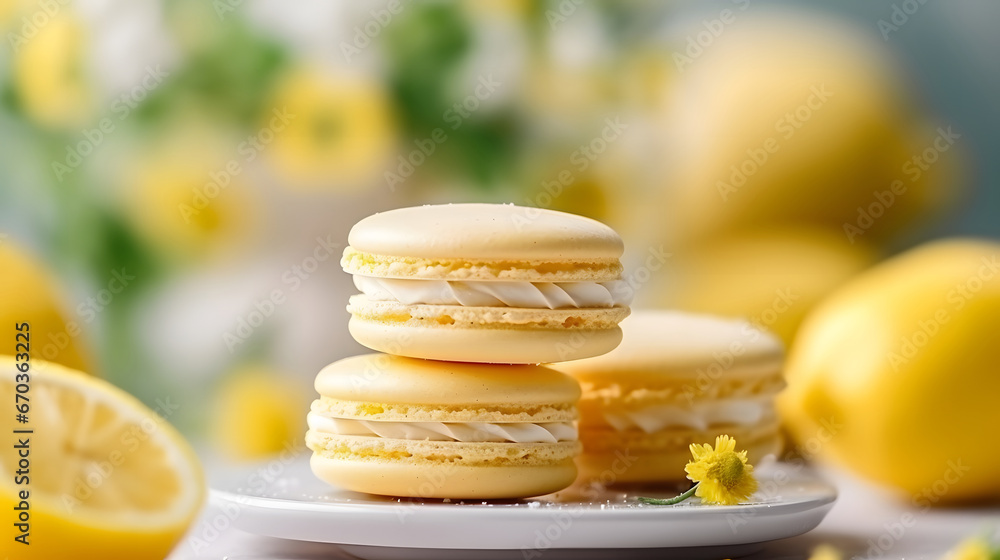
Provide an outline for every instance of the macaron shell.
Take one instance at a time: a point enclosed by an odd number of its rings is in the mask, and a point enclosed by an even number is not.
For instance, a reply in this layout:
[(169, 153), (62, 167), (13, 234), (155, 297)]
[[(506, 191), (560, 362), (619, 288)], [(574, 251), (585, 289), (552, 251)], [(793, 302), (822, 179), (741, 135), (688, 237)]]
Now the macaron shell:
[[(583, 478), (632, 483), (676, 482), (685, 479), (684, 465), (691, 460), (690, 444), (713, 443), (718, 435), (729, 435), (735, 439), (739, 449), (747, 449), (751, 463), (778, 451), (780, 442), (777, 417), (768, 405), (785, 385), (782, 373), (783, 348), (777, 338), (744, 321), (669, 311), (638, 311), (621, 323), (625, 338), (618, 348), (602, 356), (554, 366), (580, 381), (583, 393), (580, 403), (579, 437), (585, 449), (579, 460)], [(707, 428), (700, 430), (683, 427), (666, 427), (650, 433), (633, 426), (615, 430), (609, 419), (661, 407), (693, 410), (696, 405), (723, 407), (728, 412), (736, 410), (737, 402), (748, 400), (765, 403), (760, 415), (741, 421), (699, 418)]]
[(606, 259), (591, 258), (567, 261), (517, 260), (472, 260), (464, 258), (444, 259), (386, 255), (362, 252), (350, 246), (344, 250), (341, 265), (346, 272), (357, 275), (386, 278), (417, 279), (438, 279), (454, 281), (499, 281), (564, 282), (580, 281), (601, 282), (621, 279), (623, 268), (618, 258)]
[(360, 461), (389, 462), (401, 461), (429, 465), (451, 464), (469, 466), (511, 467), (518, 466), (540, 466), (558, 464), (572, 460), (581, 447), (577, 440), (554, 443), (467, 442), (397, 439), (377, 437), (328, 434), (309, 430), (306, 435), (307, 446), (316, 453), (328, 458)]
[(595, 329), (539, 328), (465, 328), (459, 327), (439, 328), (416, 325), (371, 321), (355, 316), (350, 319), (349, 330), (356, 341), (372, 349), (407, 356), (432, 360), (479, 362), (497, 364), (528, 364), (562, 362), (592, 357), (611, 351), (622, 341), (622, 333), (619, 327)]
[(370, 299), (363, 293), (350, 297), (348, 309), (354, 318), (402, 325), (444, 329), (515, 327), (540, 330), (607, 329), (618, 328), (618, 324), (630, 313), (628, 307), (538, 309), (507, 307), (469, 307), (457, 305), (435, 305), (417, 304), (409, 305), (391, 301), (378, 301)]
[(724, 319), (712, 316), (669, 311), (643, 311), (634, 311), (621, 325), (625, 335), (621, 345), (613, 351), (601, 356), (567, 365), (560, 369), (581, 379), (595, 380), (603, 378), (626, 377), (648, 374), (647, 380), (663, 377), (696, 377), (703, 372), (719, 371), (719, 377), (739, 376), (746, 371), (777, 371), (781, 369), (784, 355), (782, 343), (773, 335), (742, 320)]
[(426, 405), (369, 401), (354, 401), (333, 399), (325, 396), (314, 401), (311, 406), (311, 411), (327, 417), (375, 421), (404, 422), (476, 422), (499, 423), (529, 423), (574, 422), (578, 417), (577, 408), (570, 403), (532, 404), (518, 399), (506, 404), (485, 404), (471, 403)]
[(577, 467), (571, 460), (544, 466), (509, 466), (503, 467), (451, 465), (444, 463), (437, 465), (412, 464), (404, 461), (388, 462), (354, 461), (328, 458), (314, 454), (310, 461), (311, 469), (317, 477), (331, 485), (358, 492), (396, 496), (420, 498), (483, 499), (503, 499), (524, 498), (552, 493), (568, 487), (577, 476)]
[(358, 251), (382, 255), (436, 259), (487, 260), (566, 261), (601, 259), (619, 259), (624, 251), (624, 245), (619, 235), (610, 227), (589, 218), (551, 210), (496, 204), (474, 204), (435, 205), (396, 209), (370, 216), (357, 223), (349, 233), (349, 244)]
[(688, 446), (693, 443), (713, 443), (717, 435), (728, 434), (736, 439), (738, 450), (747, 450), (750, 464), (758, 465), (766, 456), (779, 454), (781, 447), (781, 439), (776, 425), (749, 429), (730, 427), (702, 432), (682, 431), (671, 434), (648, 434), (636, 433), (623, 437), (618, 433), (610, 432), (587, 435), (583, 443), (585, 451), (577, 460), (580, 470), (579, 482), (597, 481), (607, 485), (619, 483), (673, 483), (686, 480), (685, 465), (693, 459)]
[[(580, 396), (579, 385), (571, 378), (551, 368), (537, 365), (500, 366), (487, 364), (433, 361), (386, 354), (367, 354), (343, 359), (326, 366), (316, 377), (315, 388), (325, 398), (341, 401), (385, 403), (443, 408), (481, 410), (497, 409), (512, 412), (519, 408), (524, 410), (542, 407), (552, 407), (562, 410), (571, 410)], [(490, 421), (489, 417), (462, 418), (458, 421)], [(371, 415), (385, 411), (371, 410)]]
[(516, 498), (547, 494), (569, 486), (578, 474), (573, 458), (579, 451), (580, 444), (575, 441), (550, 444), (481, 443), (392, 439), (357, 436), (340, 436), (309, 431), (306, 436), (307, 445), (314, 452), (310, 462), (314, 474), (330, 484), (355, 491), (377, 494), (431, 498)]
[(645, 374), (632, 377), (618, 376), (614, 379), (580, 380), (583, 394), (579, 406), (581, 410), (588, 412), (587, 417), (596, 417), (604, 410), (625, 408), (636, 410), (663, 405), (672, 405), (684, 407), (706, 402), (724, 402), (729, 399), (744, 399), (770, 396), (775, 397), (787, 385), (781, 372), (770, 368), (765, 372), (726, 379), (700, 378), (675, 379)]

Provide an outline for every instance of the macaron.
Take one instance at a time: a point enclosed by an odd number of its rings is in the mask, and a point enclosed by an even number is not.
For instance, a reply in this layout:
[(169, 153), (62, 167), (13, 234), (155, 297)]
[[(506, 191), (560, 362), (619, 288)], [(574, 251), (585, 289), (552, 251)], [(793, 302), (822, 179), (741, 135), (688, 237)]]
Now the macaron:
[(321, 397), (314, 401), (308, 414), (307, 446), (312, 450), (311, 467), (316, 476), (334, 486), (360, 492), (404, 497), (501, 499), (529, 497), (554, 492), (571, 485), (578, 472), (573, 460), (580, 448), (575, 425), (580, 388), (575, 380), (548, 367), (537, 365), (498, 365), (432, 361), (380, 354), (370, 354), (340, 360), (321, 370), (314, 384)]
[(780, 450), (779, 422), (775, 409), (775, 396), (785, 385), (782, 374), (783, 346), (775, 336), (745, 321), (668, 311), (638, 311), (623, 322), (624, 340), (618, 348), (602, 356), (554, 366), (577, 379), (582, 387), (579, 428), (584, 450), (579, 463), (584, 477), (604, 482), (644, 483), (681, 481), (685, 476), (684, 465), (692, 458), (688, 447), (693, 443), (712, 443), (718, 435), (727, 434), (735, 438), (740, 449), (746, 449), (751, 463)]
[(623, 241), (613, 229), (592, 219), (555, 211), (498, 204), (448, 204), (396, 209), (364, 218), (353, 227), (341, 263), (362, 293), (350, 298), (350, 332), (359, 343), (378, 351), (412, 357), (440, 360), (516, 364), (558, 362), (600, 355), (616, 347), (622, 338), (619, 322), (628, 315), (633, 289), (622, 276)]

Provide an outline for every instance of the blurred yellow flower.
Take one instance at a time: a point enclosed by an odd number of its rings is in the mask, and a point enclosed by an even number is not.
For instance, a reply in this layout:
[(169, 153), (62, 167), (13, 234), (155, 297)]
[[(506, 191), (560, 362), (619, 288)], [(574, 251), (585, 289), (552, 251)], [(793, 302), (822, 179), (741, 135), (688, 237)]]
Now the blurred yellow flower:
[(152, 243), (171, 256), (197, 256), (219, 253), (223, 250), (246, 244), (259, 225), (260, 219), (256, 197), (241, 176), (245, 163), (239, 158), (235, 149), (229, 154), (211, 140), (204, 140), (202, 135), (191, 132), (175, 145), (152, 151), (154, 155), (138, 162), (132, 173), (129, 200), (129, 216), (139, 231)]
[(986, 539), (982, 537), (973, 537), (962, 542), (948, 553), (942, 560), (996, 560), (1000, 555), (1000, 549), (994, 549)]
[(471, 15), (482, 17), (485, 21), (491, 18), (504, 17), (508, 17), (522, 19), (530, 15), (535, 6), (532, 0), (481, 0), (477, 2), (472, 2), (462, 3), (461, 7), (469, 11)]
[(689, 479), (697, 483), (696, 495), (706, 503), (725, 505), (734, 505), (746, 501), (757, 490), (758, 484), (753, 475), (753, 466), (748, 464), (746, 451), (735, 452), (735, 440), (727, 435), (717, 436), (714, 450), (710, 444), (691, 444), (690, 449), (694, 459), (684, 467)]
[(581, 66), (553, 60), (539, 60), (529, 66), (523, 94), (526, 108), (539, 118), (549, 121), (555, 120), (561, 126), (578, 126), (582, 122), (597, 118), (614, 97), (616, 84), (605, 71), (593, 66)]
[(397, 139), (397, 126), (390, 101), (381, 84), (361, 77), (344, 75), (333, 75), (314, 70), (298, 70), (287, 75), (278, 87), (272, 102), (261, 119), (261, 130), (273, 129), (273, 140), (263, 148), (277, 170), (282, 173), (294, 188), (317, 189), (362, 189), (380, 180)]
[(27, 36), (20, 31), (13, 47), (15, 52), (13, 61), (15, 89), (25, 111), (32, 119), (46, 126), (70, 128), (85, 124), (93, 112), (93, 93), (86, 66), (86, 32), (82, 21), (65, 9), (44, 20), (44, 25), (35, 26), (33, 35)]
[(814, 548), (808, 560), (843, 560), (843, 554), (836, 548), (827, 544), (822, 544)]
[(213, 436), (220, 450), (226, 455), (238, 459), (251, 460), (279, 453), (287, 449), (299, 447), (306, 429), (305, 421), (309, 398), (305, 388), (298, 390), (295, 380), (262, 366), (248, 366), (234, 372), (224, 380), (217, 390), (212, 418)]
[[(0, 317), (0, 325), (14, 333), (13, 325), (27, 322), (30, 327), (30, 349), (33, 357), (41, 358), (83, 371), (91, 371), (90, 363), (81, 339), (83, 326), (80, 321), (66, 320), (53, 274), (40, 263), (17, 247), (9, 237), (0, 235)], [(14, 355), (24, 350), (16, 348), (14, 334), (0, 338), (0, 354)]]
[(652, 110), (662, 110), (669, 99), (674, 84), (678, 76), (677, 70), (667, 53), (660, 49), (642, 49), (633, 53), (625, 62), (616, 80), (622, 99), (626, 100), (630, 106)]

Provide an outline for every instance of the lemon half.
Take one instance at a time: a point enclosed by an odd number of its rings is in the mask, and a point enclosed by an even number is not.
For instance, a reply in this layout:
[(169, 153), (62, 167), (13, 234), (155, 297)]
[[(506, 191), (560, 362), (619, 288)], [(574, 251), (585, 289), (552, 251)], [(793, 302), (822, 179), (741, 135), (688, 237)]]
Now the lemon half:
[[(14, 557), (26, 559), (80, 558), (123, 559), (162, 559), (169, 553), (199, 510), (205, 495), (205, 483), (198, 460), (182, 436), (164, 419), (176, 410), (167, 400), (161, 410), (153, 411), (126, 393), (104, 381), (52, 364), (32, 360), (27, 377), (21, 377), (14, 358), (0, 355), (0, 437), (5, 440), (0, 446), (0, 510), (5, 528), (4, 549), (13, 548)], [(17, 404), (28, 404), (27, 423), (19, 422)], [(31, 544), (26, 545), (13, 540), (20, 536)]]

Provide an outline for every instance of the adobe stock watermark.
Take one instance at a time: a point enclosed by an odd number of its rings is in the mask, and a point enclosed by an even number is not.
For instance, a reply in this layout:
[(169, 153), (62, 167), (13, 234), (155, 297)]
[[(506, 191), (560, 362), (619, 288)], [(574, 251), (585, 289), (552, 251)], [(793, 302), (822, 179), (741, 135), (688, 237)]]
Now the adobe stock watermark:
[(815, 434), (800, 444), (795, 446), (784, 462), (774, 464), (772, 475), (761, 481), (753, 503), (749, 504), (749, 508), (738, 513), (727, 514), (726, 519), (733, 534), (739, 533), (739, 529), (762, 511), (766, 511), (774, 500), (780, 499), (784, 488), (795, 481), (795, 475), (806, 468), (810, 462), (822, 451), (845, 426), (834, 417), (823, 417), (819, 422)]
[(117, 469), (128, 462), (132, 456), (142, 448), (143, 444), (153, 438), (170, 417), (181, 409), (180, 405), (172, 401), (170, 397), (155, 399), (153, 416), (147, 416), (120, 435), (117, 445), (105, 455), (97, 457), (87, 457), (91, 467), (72, 481), (70, 489), (62, 494), (61, 501), (64, 507), (71, 512), (87, 501), (113, 476)]
[(213, 0), (212, 3), (213, 10), (215, 11), (216, 15), (220, 21), (224, 21), (229, 14), (234, 12), (245, 4), (247, 0)]
[(202, 185), (192, 188), (192, 196), (188, 203), (179, 203), (177, 209), (185, 224), (190, 224), (193, 218), (203, 211), (225, 190), (230, 187), (233, 179), (244, 171), (244, 166), (255, 160), (287, 125), (294, 119), (295, 115), (288, 112), (286, 107), (274, 108), (267, 126), (258, 130), (256, 134), (248, 136), (237, 145), (236, 151), (238, 157), (229, 159), (224, 166), (209, 173), (209, 180)]
[(41, 0), (37, 2), (38, 9), (29, 15), (22, 16), (17, 32), (11, 31), (7, 34), (9, 45), (13, 52), (17, 53), (59, 14), (63, 8), (70, 4), (72, 0)]
[(205, 518), (191, 531), (191, 535), (187, 540), (188, 545), (195, 554), (203, 553), (226, 532), (230, 529), (243, 512), (243, 508), (251, 499), (249, 494), (261, 495), (275, 484), (300, 455), (308, 451), (300, 446), (299, 441), (286, 441), (281, 452), (249, 474), (243, 485), (249, 492), (238, 496), (235, 503), (229, 501), (219, 504), (217, 513)]
[[(521, 548), (522, 559), (527, 560), (542, 557), (546, 551), (552, 549), (565, 533), (572, 527), (574, 520), (580, 517), (586, 509), (580, 507), (554, 509), (549, 523), (534, 532), (535, 539), (531, 548)], [(632, 455), (629, 449), (617, 450), (610, 466), (588, 482), (586, 486), (581, 493), (592, 502), (597, 502), (602, 499), (602, 495), (611, 486), (617, 483), (620, 477), (624, 474), (638, 461), (639, 457)]]
[[(640, 289), (650, 281), (655, 273), (662, 269), (673, 254), (665, 251), (663, 245), (657, 246), (648, 246), (643, 264), (630, 273), (625, 275), (622, 282), (615, 285), (611, 290), (615, 300), (633, 300)], [(576, 330), (567, 341), (556, 343), (556, 350), (560, 359), (564, 360), (575, 354), (579, 349), (587, 345), (592, 338), (601, 331), (588, 330)]]
[(997, 254), (981, 257), (980, 264), (975, 273), (953, 286), (945, 295), (945, 303), (932, 314), (917, 321), (916, 327), (911, 333), (900, 338), (897, 349), (888, 353), (887, 358), (895, 373), (917, 356), (921, 350), (929, 344), (932, 339), (936, 337), (953, 318), (953, 314), (961, 311), (974, 298), (981, 292), (986, 284), (997, 279), (1000, 272), (1000, 261)]
[[(541, 190), (532, 197), (526, 198), (526, 205), (531, 208), (550, 208), (556, 199), (562, 196), (567, 188), (576, 182), (578, 173), (585, 173), (597, 159), (605, 153), (611, 145), (618, 141), (628, 129), (629, 125), (621, 121), (620, 117), (607, 117), (603, 120), (604, 125), (599, 134), (595, 136), (572, 152), (569, 157), (569, 167), (559, 171), (553, 179), (541, 181)], [(536, 218), (530, 216), (524, 219), (518, 216), (513, 217), (515, 227), (520, 231), (523, 226)]]
[(383, 376), (385, 372), (392, 369), (391, 356), (402, 355), (403, 348), (409, 345), (412, 336), (406, 331), (393, 335), (393, 339), (386, 344), (385, 350), (373, 356), (370, 360), (366, 360), (364, 367), (351, 375), (351, 383), (353, 387), (358, 388), (368, 387)]
[(159, 66), (146, 66), (144, 75), (138, 84), (128, 91), (123, 93), (111, 103), (112, 116), (107, 116), (100, 119), (94, 127), (81, 130), (81, 139), (73, 144), (66, 144), (65, 149), (66, 154), (62, 161), (55, 160), (51, 161), (51, 167), (56, 179), (60, 182), (79, 167), (108, 137), (116, 131), (118, 124), (127, 119), (132, 112), (151, 92), (165, 81), (170, 74)]
[(325, 263), (333, 257), (335, 261), (342, 249), (342, 244), (332, 241), (332, 234), (328, 234), (326, 238), (318, 237), (312, 252), (297, 263), (286, 269), (279, 275), (280, 285), (270, 290), (265, 297), (254, 300), (252, 310), (236, 319), (234, 329), (223, 332), (222, 337), (229, 352), (233, 353), (237, 348), (250, 339), (256, 329), (263, 325), (288, 299), (290, 295), (298, 291), (309, 278)]
[(409, 518), (420, 511), (418, 505), (424, 500), (431, 498), (439, 491), (458, 470), (458, 464), (447, 462), (427, 474), (427, 478), (419, 483), (416, 487), (409, 487), (407, 491), (411, 497), (407, 498), (400, 498), (398, 503), (392, 507), (400, 524), (405, 524)]
[(582, 507), (554, 509), (550, 515), (551, 521), (542, 528), (535, 531), (535, 539), (533, 548), (521, 548), (523, 560), (530, 560), (543, 556), (545, 552), (551, 549), (573, 525), (575, 520), (583, 515), (586, 510)]
[(369, 10), (370, 18), (362, 25), (353, 27), (354, 33), (351, 42), (341, 41), (339, 45), (342, 54), (346, 62), (350, 64), (355, 56), (359, 55), (370, 46), (373, 42), (392, 21), (397, 16), (404, 11), (405, 5), (401, 0), (391, 0), (382, 8)]
[[(734, 24), (737, 20), (739, 14), (732, 9), (725, 8), (714, 18), (702, 20), (700, 30), (687, 36), (685, 43), (685, 48), (683, 52), (673, 51), (672, 57), (678, 71), (682, 72), (698, 58), (704, 54), (724, 32), (728, 26)], [(750, 5), (750, 0), (730, 0), (740, 12), (746, 11)]]
[[(457, 473), (460, 463), (452, 462), (445, 462), (440, 468), (426, 474), (420, 482), (408, 487), (406, 492), (409, 497), (397, 499), (397, 504), (393, 508), (400, 524), (405, 524), (410, 517), (419, 512), (418, 505), (427, 499), (431, 499), (440, 494), (440, 490), (447, 484), (453, 475)], [(488, 430), (480, 428), (475, 428), (471, 437), (460, 441), (490, 441), (496, 435)], [(444, 498), (443, 502), (450, 503), (452, 499)]]
[[(865, 207), (857, 206), (857, 219), (852, 223), (847, 221), (843, 225), (843, 229), (849, 241), (853, 244), (859, 236), (863, 235), (896, 204), (896, 202), (908, 192), (908, 185), (903, 179), (896, 179), (884, 190), (872, 192), (874, 200)], [(950, 150), (961, 137), (949, 127), (938, 127), (935, 138), (918, 154), (913, 155), (902, 164), (901, 172), (911, 184), (915, 183), (940, 160), (942, 155)]]
[[(426, 138), (417, 138), (413, 140), (414, 148), (405, 154), (400, 154), (393, 169), (385, 171), (384, 178), (391, 193), (395, 192), (398, 186), (404, 184), (413, 174), (421, 166), (449, 139), (449, 132), (443, 127), (436, 127)], [(493, 78), (493, 74), (479, 75), (474, 91), (444, 111), (441, 118), (451, 132), (459, 129), (467, 119), (481, 107), (482, 103), (490, 98), (503, 84)]]
[(929, 0), (904, 0), (901, 2), (892, 4), (890, 14), (888, 18), (878, 19), (877, 26), (885, 42), (888, 42), (891, 34), (898, 31), (910, 21), (910, 17), (914, 16), (922, 6), (926, 4)]
[[(939, 478), (912, 496), (911, 502), (917, 509), (916, 514), (924, 514), (935, 504), (945, 498), (952, 488), (971, 471), (971, 467), (964, 464), (960, 458), (946, 461), (944, 470)], [(868, 540), (865, 555), (856, 557), (863, 560), (874, 560), (883, 558), (907, 533), (918, 525), (920, 519), (911, 511), (906, 511), (900, 515), (898, 519), (883, 524), (881, 533), (876, 537)]]
[(135, 282), (136, 276), (128, 272), (126, 266), (110, 271), (109, 276), (104, 285), (96, 291), (86, 296), (74, 309), (79, 320), (67, 320), (64, 329), (47, 333), (47, 339), (41, 343), (41, 355), (47, 362), (54, 362), (62, 352), (68, 348), (71, 341), (81, 335), (85, 326), (94, 323), (100, 314), (104, 312), (109, 305), (131, 285)]
[(584, 0), (560, 0), (555, 8), (546, 9), (545, 14), (546, 19), (549, 24), (551, 30), (555, 30), (560, 24), (564, 23), (575, 14), (577, 10), (584, 2)]
[(816, 113), (824, 108), (834, 93), (828, 90), (824, 83), (810, 87), (810, 93), (804, 102), (778, 119), (773, 127), (778, 136), (773, 135), (769, 137), (758, 146), (746, 149), (746, 158), (741, 162), (730, 167), (729, 183), (717, 180), (716, 187), (723, 202), (727, 202), (730, 197), (746, 185), (747, 181), (769, 162), (771, 157), (779, 151), (782, 143), (791, 140), (796, 134)]
[(749, 346), (757, 342), (778, 319), (793, 308), (801, 297), (789, 287), (776, 289), (770, 305), (759, 313), (751, 318), (741, 327), (739, 335), (730, 342), (726, 349), (712, 352), (712, 361), (707, 367), (697, 369), (693, 386), (689, 383), (684, 385), (683, 392), (689, 404), (693, 404), (696, 398), (706, 394), (719, 386), (724, 374), (732, 368), (739, 357), (746, 353)]

